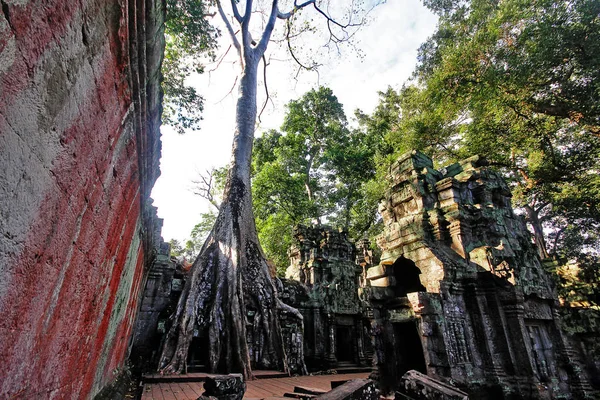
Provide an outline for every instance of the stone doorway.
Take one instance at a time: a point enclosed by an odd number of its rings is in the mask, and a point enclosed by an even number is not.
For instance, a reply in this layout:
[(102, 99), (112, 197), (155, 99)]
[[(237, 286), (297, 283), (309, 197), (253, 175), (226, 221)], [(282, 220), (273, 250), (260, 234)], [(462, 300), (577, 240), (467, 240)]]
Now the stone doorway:
[(338, 362), (343, 363), (353, 363), (356, 361), (354, 355), (354, 332), (351, 326), (344, 326), (338, 325), (336, 329), (336, 358)]
[(393, 328), (396, 344), (397, 376), (399, 377), (410, 370), (415, 370), (425, 374), (427, 373), (426, 364), (421, 341), (415, 321), (408, 321), (410, 322), (394, 323)]
[(422, 284), (420, 279), (421, 271), (412, 260), (408, 259), (401, 255), (393, 264), (393, 273), (395, 280), (394, 293), (396, 297), (405, 297), (408, 293), (421, 292), (425, 292), (426, 288)]
[(192, 339), (189, 350), (188, 355), (187, 366), (188, 372), (193, 372), (208, 371), (208, 364), (209, 352), (208, 354), (209, 344), (208, 337), (204, 336), (205, 335), (197, 336), (195, 335)]

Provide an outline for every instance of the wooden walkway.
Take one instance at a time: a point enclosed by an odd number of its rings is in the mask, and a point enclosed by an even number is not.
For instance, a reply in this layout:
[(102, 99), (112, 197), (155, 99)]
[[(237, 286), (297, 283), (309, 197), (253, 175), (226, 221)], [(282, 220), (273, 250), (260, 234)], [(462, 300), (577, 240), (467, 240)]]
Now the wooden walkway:
[[(355, 379), (363, 379), (368, 377), (369, 373), (364, 372), (362, 373), (323, 375), (264, 379), (259, 379), (247, 382), (247, 388), (244, 399), (258, 399), (279, 398), (283, 397), (284, 393), (293, 392), (294, 386), (303, 386), (326, 390), (330, 390), (332, 381), (348, 380)], [(144, 385), (142, 400), (196, 400), (203, 392), (203, 382), (162, 382), (160, 383), (148, 383)]]

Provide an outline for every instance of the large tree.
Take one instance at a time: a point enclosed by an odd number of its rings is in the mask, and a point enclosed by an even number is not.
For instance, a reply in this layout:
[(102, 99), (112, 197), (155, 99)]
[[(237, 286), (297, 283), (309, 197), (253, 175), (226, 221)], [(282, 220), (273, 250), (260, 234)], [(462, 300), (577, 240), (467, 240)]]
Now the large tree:
[[(293, 22), (303, 10), (310, 9), (325, 19), (330, 41), (337, 44), (350, 36), (348, 29), (361, 24), (354, 9), (347, 13), (345, 22), (338, 22), (329, 14), (327, 4), (317, 0), (295, 1), (287, 11), (281, 9), (278, 0), (272, 0), (266, 12), (267, 17), (258, 33), (252, 22), (255, 10), (253, 0), (240, 1), (230, 0), (231, 16), (227, 16), (222, 4), (216, 0), (217, 12), (222, 18), (240, 61), (239, 94), (236, 107), (232, 155), (217, 219), (190, 272), (173, 318), (173, 324), (167, 334), (160, 361), (160, 370), (164, 373), (179, 373), (184, 369), (194, 329), (204, 331), (209, 341), (209, 369), (213, 372), (241, 372), (247, 378), (252, 378), (252, 366), (271, 369), (275, 368), (289, 370), (278, 318), (280, 310), (284, 310), (301, 320), (301, 315), (278, 299), (275, 283), (258, 240), (253, 214), (250, 185), (250, 169), (257, 111), (258, 68), (268, 46), (278, 19), (286, 21), (286, 38), (291, 41), (294, 37)], [(251, 359), (246, 335), (247, 314), (252, 310), (254, 339)]]
[(290, 101), (280, 132), (270, 131), (255, 140), (255, 149), (253, 157), (253, 198), (259, 236), (264, 244), (267, 255), (275, 264), (281, 274), (287, 263), (287, 252), (292, 242), (292, 226), (296, 224), (327, 223), (350, 231), (351, 237), (360, 238), (365, 233), (375, 216), (374, 209), (359, 208), (363, 198), (364, 185), (374, 174), (372, 138), (361, 131), (350, 129), (341, 103), (329, 88), (321, 87), (309, 91), (299, 99)]

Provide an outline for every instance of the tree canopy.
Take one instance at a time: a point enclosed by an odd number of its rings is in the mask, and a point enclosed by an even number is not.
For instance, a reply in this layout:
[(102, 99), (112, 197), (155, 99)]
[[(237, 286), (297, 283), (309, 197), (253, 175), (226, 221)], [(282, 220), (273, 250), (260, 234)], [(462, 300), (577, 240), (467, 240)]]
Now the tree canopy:
[(188, 85), (185, 81), (192, 73), (204, 73), (203, 58), (214, 59), (214, 52), (217, 47), (217, 39), (221, 33), (209, 23), (207, 17), (209, 4), (203, 0), (166, 0), (165, 39), (165, 53), (162, 68), (163, 81), (162, 86), (164, 96), (163, 123), (171, 126), (180, 134), (187, 129), (199, 129), (203, 107), (203, 99), (193, 86)]
[(287, 264), (287, 251), (291, 244), (293, 225), (301, 223), (327, 223), (350, 231), (353, 236), (359, 237), (367, 231), (375, 217), (375, 208), (360, 208), (364, 201), (364, 184), (374, 176), (373, 152), (369, 137), (362, 131), (350, 129), (341, 103), (329, 88), (319, 87), (308, 92), (299, 99), (290, 102), (280, 131), (270, 131), (255, 140), (253, 160), (253, 201), (259, 237), (267, 255), (277, 266), (280, 272)]
[[(525, 211), (535, 234), (537, 247), (542, 257), (559, 253), (559, 244), (577, 229), (579, 237), (590, 237), (590, 229), (600, 222), (598, 164), (600, 147), (598, 132), (600, 93), (600, 28), (600, 3), (592, 0), (579, 0), (566, 2), (509, 0), (505, 1), (471, 1), (461, 2), (425, 1), (426, 5), (440, 16), (437, 32), (419, 49), (419, 61), (413, 79), (398, 92), (391, 89), (381, 95), (380, 105), (372, 116), (363, 116), (362, 120), (367, 130), (385, 135), (381, 158), (412, 148), (425, 150), (443, 162), (478, 154), (484, 155), (497, 167), (504, 171), (507, 179), (512, 183), (515, 205)], [(549, 245), (545, 232), (551, 232)]]

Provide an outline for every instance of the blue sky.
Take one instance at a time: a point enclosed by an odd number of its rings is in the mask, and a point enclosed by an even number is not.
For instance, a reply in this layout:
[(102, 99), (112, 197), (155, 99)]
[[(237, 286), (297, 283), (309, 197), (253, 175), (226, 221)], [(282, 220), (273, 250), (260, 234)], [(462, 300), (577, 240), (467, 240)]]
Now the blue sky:
[[(389, 0), (371, 13), (371, 20), (355, 37), (355, 44), (363, 52), (363, 57), (359, 59), (353, 51), (344, 51), (341, 55), (331, 54), (323, 59), (319, 74), (305, 73), (295, 79), (295, 68), (275, 46), (269, 46), (272, 56), (268, 71), (268, 86), (272, 99), (265, 111), (256, 135), (266, 130), (279, 128), (282, 122), (286, 104), (289, 100), (299, 98), (307, 91), (320, 84), (330, 87), (343, 105), (347, 116), (351, 119), (356, 108), (370, 113), (378, 102), (378, 91), (383, 91), (389, 86), (398, 89), (409, 77), (415, 66), (418, 46), (435, 31), (436, 18), (416, 0)], [(237, 91), (231, 90), (239, 69), (234, 57), (228, 57), (212, 72), (213, 66), (207, 65), (205, 74), (193, 77), (190, 81), (205, 98), (205, 107), (201, 129), (178, 136), (170, 127), (162, 127), (162, 142), (161, 175), (152, 192), (154, 203), (158, 208), (158, 215), (165, 220), (162, 234), (166, 241), (173, 238), (183, 241), (200, 218), (200, 214), (207, 211), (210, 206), (207, 201), (192, 193), (193, 181), (198, 179), (198, 173), (214, 167), (221, 167), (229, 162), (234, 126), (234, 110)], [(229, 38), (223, 35), (221, 49), (227, 49)], [(264, 96), (264, 89), (259, 88), (260, 96)], [(264, 98), (257, 100), (260, 108)]]

